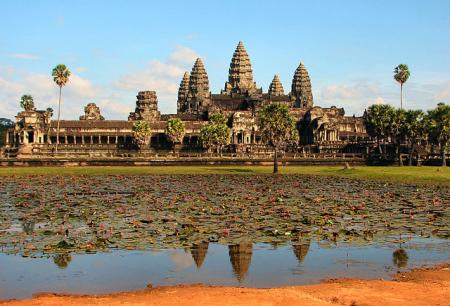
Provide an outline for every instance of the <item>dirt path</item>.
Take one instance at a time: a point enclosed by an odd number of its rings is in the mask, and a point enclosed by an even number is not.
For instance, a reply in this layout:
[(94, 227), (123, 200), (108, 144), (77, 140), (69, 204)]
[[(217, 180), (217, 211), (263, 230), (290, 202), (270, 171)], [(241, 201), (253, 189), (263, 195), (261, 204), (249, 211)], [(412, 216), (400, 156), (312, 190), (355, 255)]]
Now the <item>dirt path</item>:
[(103, 295), (85, 295), (81, 296), (71, 295), (41, 294), (32, 299), (15, 301), (0, 302), (0, 305), (122, 305), (276, 305), (379, 305), (387, 306), (392, 305), (435, 305), (450, 306), (450, 264), (440, 266), (428, 269), (418, 269), (411, 272), (398, 274), (394, 281), (345, 279), (328, 281), (324, 283), (315, 285), (266, 289), (217, 287), (199, 285), (164, 287), (155, 288), (132, 292)]

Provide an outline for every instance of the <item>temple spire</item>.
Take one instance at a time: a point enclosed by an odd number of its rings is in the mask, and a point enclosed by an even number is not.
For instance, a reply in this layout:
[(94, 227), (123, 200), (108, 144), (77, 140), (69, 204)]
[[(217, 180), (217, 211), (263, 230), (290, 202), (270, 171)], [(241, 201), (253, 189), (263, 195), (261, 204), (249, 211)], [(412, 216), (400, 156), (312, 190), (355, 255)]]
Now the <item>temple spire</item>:
[(202, 110), (209, 105), (209, 99), (210, 95), (209, 90), (209, 82), (207, 73), (203, 63), (201, 59), (197, 58), (191, 72), (189, 79), (188, 101), (190, 104), (188, 108), (195, 111)]
[(302, 61), (294, 73), (292, 84), (291, 92), (291, 96), (295, 102), (294, 103), (294, 107), (313, 107), (313, 99), (311, 83), (309, 75), (307, 70)]
[(186, 71), (181, 81), (178, 92), (178, 101), (177, 103), (179, 112), (184, 111), (186, 107), (185, 102), (188, 95), (189, 87), (189, 81), (190, 75), (188, 71)]
[(269, 87), (268, 93), (272, 96), (280, 96), (284, 95), (284, 90), (281, 82), (278, 76), (279, 75), (275, 75)]
[(252, 93), (256, 91), (256, 84), (253, 80), (253, 75), (252, 68), (249, 57), (242, 41), (240, 41), (237, 46), (234, 53), (230, 64), (228, 82), (225, 83), (224, 93), (238, 93), (242, 94), (247, 93)]

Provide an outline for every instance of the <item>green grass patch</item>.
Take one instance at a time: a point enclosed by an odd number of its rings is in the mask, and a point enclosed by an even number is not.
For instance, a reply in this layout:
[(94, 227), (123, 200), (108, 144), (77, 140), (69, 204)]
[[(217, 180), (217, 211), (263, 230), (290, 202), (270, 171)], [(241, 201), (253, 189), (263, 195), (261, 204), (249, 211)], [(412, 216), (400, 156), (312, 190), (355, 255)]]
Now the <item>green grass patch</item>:
[[(0, 175), (136, 175), (159, 174), (233, 174), (239, 175), (268, 174), (272, 174), (272, 166), (128, 166), (88, 166), (84, 167), (6, 167), (0, 168)], [(343, 166), (284, 166), (280, 168), (280, 174), (301, 174), (320, 175), (352, 178), (359, 179), (369, 179), (404, 182), (415, 183), (431, 183), (446, 184), (450, 186), (450, 168), (436, 167), (378, 167), (358, 166), (352, 169), (344, 169)]]

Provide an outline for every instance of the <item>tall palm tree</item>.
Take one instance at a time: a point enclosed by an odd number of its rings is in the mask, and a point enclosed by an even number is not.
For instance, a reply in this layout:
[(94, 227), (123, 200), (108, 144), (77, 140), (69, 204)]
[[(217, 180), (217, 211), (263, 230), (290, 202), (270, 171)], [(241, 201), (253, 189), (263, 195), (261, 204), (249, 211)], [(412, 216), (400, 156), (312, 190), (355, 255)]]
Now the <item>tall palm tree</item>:
[(401, 64), (394, 68), (394, 78), (399, 84), (400, 82), (401, 94), (401, 103), (400, 107), (402, 110), (403, 106), (403, 84), (406, 83), (410, 76), (410, 72), (408, 66), (405, 64)]
[(26, 111), (30, 111), (34, 109), (35, 108), (34, 101), (33, 97), (30, 95), (24, 95), (21, 97), (20, 106)]
[(52, 70), (52, 74), (54, 82), (59, 86), (59, 97), (58, 110), (57, 125), (57, 129), (55, 153), (57, 153), (59, 141), (60, 119), (61, 107), (62, 87), (65, 86), (68, 81), (69, 77), (71, 73), (67, 67), (63, 64), (59, 64)]

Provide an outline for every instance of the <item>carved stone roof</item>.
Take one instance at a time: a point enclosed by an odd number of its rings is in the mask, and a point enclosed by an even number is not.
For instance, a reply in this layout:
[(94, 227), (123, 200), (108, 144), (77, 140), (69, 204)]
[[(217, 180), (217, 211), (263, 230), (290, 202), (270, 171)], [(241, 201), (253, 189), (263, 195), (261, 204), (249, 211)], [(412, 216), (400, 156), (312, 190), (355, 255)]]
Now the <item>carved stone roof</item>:
[(284, 90), (281, 82), (278, 76), (279, 75), (275, 75), (269, 87), (268, 93), (272, 96), (280, 96), (284, 95)]
[(293, 77), (291, 90), (291, 94), (295, 99), (297, 103), (297, 107), (313, 107), (313, 99), (311, 83), (309, 75), (307, 70), (303, 63), (301, 63), (296, 70)]
[(180, 86), (178, 92), (178, 100), (180, 101), (184, 100), (187, 96), (189, 89), (189, 84), (190, 76), (189, 72), (185, 71), (184, 75), (180, 84)]
[(256, 84), (253, 80), (253, 75), (252, 68), (249, 57), (241, 40), (234, 53), (230, 64), (228, 82), (226, 82), (224, 92), (229, 93), (233, 92), (238, 93), (252, 92), (256, 91)]
[[(131, 129), (133, 125), (133, 122), (122, 120), (100, 120), (96, 121), (92, 120), (60, 120), (60, 128), (80, 128), (103, 129)], [(50, 125), (52, 129), (57, 127), (57, 121), (52, 121)]]
[(191, 72), (189, 79), (189, 96), (205, 95), (209, 94), (209, 81), (208, 76), (203, 63), (201, 59), (197, 58)]

